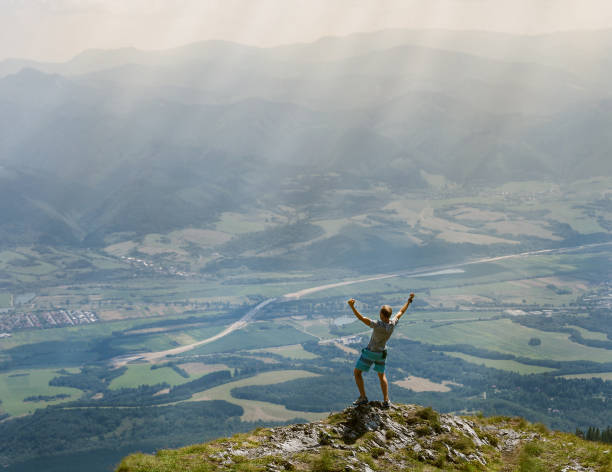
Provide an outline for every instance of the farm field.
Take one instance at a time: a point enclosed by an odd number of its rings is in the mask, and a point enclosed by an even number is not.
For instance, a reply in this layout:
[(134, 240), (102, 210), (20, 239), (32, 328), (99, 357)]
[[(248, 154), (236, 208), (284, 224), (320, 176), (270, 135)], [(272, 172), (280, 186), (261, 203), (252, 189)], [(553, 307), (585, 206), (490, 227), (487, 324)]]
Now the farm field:
[[(611, 355), (609, 350), (586, 346), (570, 341), (567, 334), (551, 332), (546, 332), (522, 326), (507, 319), (488, 321), (476, 321), (472, 323), (459, 323), (432, 328), (431, 324), (426, 323), (410, 325), (408, 329), (405, 325), (398, 325), (399, 331), (408, 338), (413, 340), (437, 345), (452, 344), (468, 344), (478, 348), (537, 359), (548, 359), (564, 361), (583, 360), (598, 362), (610, 362)], [(541, 346), (530, 346), (527, 341), (534, 337), (541, 338)]]
[(307, 334), (315, 337), (319, 339), (327, 339), (335, 337), (330, 331), (331, 327), (331, 320), (324, 318), (315, 318), (313, 319), (309, 319), (289, 322), (299, 330)]
[[(425, 322), (442, 323), (448, 323), (456, 321), (473, 321), (493, 318), (499, 315), (488, 310), (475, 310), (465, 309), (461, 311), (410, 311), (405, 314), (401, 320), (401, 324), (421, 323)], [(399, 309), (399, 304), (394, 308)]]
[(409, 376), (404, 379), (392, 382), (396, 385), (402, 388), (411, 390), (415, 392), (449, 392), (451, 389), (450, 385), (458, 385), (448, 381), (443, 381), (440, 383), (434, 382), (425, 378), (413, 376)]
[(164, 367), (151, 370), (152, 364), (129, 364), (125, 373), (119, 377), (113, 379), (109, 386), (111, 390), (123, 388), (136, 388), (142, 385), (154, 385), (165, 382), (173, 386), (188, 382), (193, 379), (183, 377), (169, 367)]
[(492, 368), (514, 372), (524, 375), (537, 374), (556, 371), (556, 369), (539, 366), (535, 366), (521, 363), (513, 360), (486, 359), (458, 352), (442, 351), (446, 355), (459, 358), (471, 363), (478, 365), (484, 365)]
[(113, 347), (120, 348), (126, 351), (135, 351), (150, 352), (167, 350), (176, 347), (193, 343), (213, 336), (222, 331), (223, 327), (219, 326), (211, 326), (207, 327), (188, 328), (181, 330), (166, 332), (153, 333), (149, 334), (127, 335), (112, 341)]
[(260, 349), (255, 349), (248, 352), (255, 353), (269, 353), (276, 354), (290, 359), (303, 360), (314, 359), (318, 357), (317, 355), (305, 350), (301, 344), (295, 344), (286, 346), (266, 348)]
[(442, 300), (448, 303), (449, 300), (466, 301), (470, 301), (470, 298), (496, 300), (500, 303), (525, 304), (547, 304), (558, 306), (569, 303), (575, 299), (576, 295), (572, 293), (561, 295), (556, 294), (554, 290), (537, 284), (530, 280), (524, 280), (519, 279), (502, 282), (494, 282), (486, 284), (480, 284), (468, 285), (456, 288), (440, 288), (431, 290), (431, 297)]
[(579, 326), (573, 325), (567, 325), (567, 327), (576, 330), (580, 333), (583, 338), (603, 341), (607, 341), (608, 337), (605, 333), (597, 331), (588, 330)]
[(240, 399), (234, 398), (231, 394), (231, 390), (235, 388), (256, 385), (268, 385), (280, 383), (302, 378), (316, 377), (317, 374), (301, 370), (283, 370), (263, 373), (249, 378), (228, 383), (193, 395), (190, 401), (213, 400), (225, 400), (238, 405), (244, 409), (244, 414), (240, 417), (244, 421), (286, 421), (300, 418), (310, 421), (315, 421), (328, 415), (326, 413), (317, 413), (296, 411), (292, 411), (283, 406), (268, 402)]
[(265, 220), (267, 219), (276, 217), (276, 215), (270, 212), (262, 212), (253, 215), (249, 215), (233, 212), (224, 212), (215, 227), (217, 231), (225, 232), (233, 234), (239, 234), (260, 231), (266, 228)]
[(191, 377), (196, 377), (219, 371), (226, 370), (230, 371), (233, 376), (235, 369), (231, 368), (224, 364), (210, 364), (202, 362), (189, 362), (177, 365), (182, 369), (186, 371)]
[(234, 332), (216, 341), (196, 348), (189, 352), (194, 355), (218, 353), (269, 347), (288, 345), (314, 340), (314, 337), (299, 331), (291, 326), (267, 322), (256, 322), (243, 329)]
[[(36, 409), (69, 401), (78, 398), (82, 392), (74, 388), (64, 387), (49, 386), (49, 381), (60, 374), (54, 369), (18, 371), (14, 371), (0, 374), (0, 408), (13, 417), (31, 413)], [(25, 398), (42, 395), (47, 396), (63, 395), (67, 395), (67, 398), (52, 400), (24, 402)]]

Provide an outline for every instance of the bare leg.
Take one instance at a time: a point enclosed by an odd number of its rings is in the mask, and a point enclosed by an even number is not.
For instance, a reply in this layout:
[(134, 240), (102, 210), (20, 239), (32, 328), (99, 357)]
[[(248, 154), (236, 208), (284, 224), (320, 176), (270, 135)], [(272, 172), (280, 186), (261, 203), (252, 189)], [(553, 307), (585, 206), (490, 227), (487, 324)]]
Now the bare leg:
[(366, 397), (364, 382), (362, 375), (362, 371), (356, 368), (355, 367), (354, 372), (355, 379), (358, 389), (359, 389), (360, 397), (361, 398), (365, 399)]
[(379, 379), (384, 401), (389, 401), (388, 392), (388, 382), (385, 373), (378, 373)]

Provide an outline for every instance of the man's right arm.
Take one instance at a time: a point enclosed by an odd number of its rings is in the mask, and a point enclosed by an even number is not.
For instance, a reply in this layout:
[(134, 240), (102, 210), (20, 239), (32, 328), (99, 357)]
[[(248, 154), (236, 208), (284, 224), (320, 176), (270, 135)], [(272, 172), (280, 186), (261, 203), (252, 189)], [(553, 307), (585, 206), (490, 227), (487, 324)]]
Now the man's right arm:
[(372, 322), (372, 320), (362, 315), (358, 312), (354, 306), (356, 300), (352, 298), (347, 302), (351, 308), (356, 317), (361, 321), (368, 326), (371, 326)]

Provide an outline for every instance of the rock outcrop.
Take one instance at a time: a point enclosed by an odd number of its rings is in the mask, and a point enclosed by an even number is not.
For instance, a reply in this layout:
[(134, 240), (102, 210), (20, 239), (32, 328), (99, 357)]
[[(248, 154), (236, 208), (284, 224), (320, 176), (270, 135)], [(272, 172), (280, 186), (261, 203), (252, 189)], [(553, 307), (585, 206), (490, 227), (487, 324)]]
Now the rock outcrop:
[[(377, 401), (366, 405), (348, 408), (319, 422), (256, 430), (251, 433), (243, 434), (177, 450), (163, 450), (154, 455), (136, 454), (128, 457), (118, 466), (117, 472), (184, 471), (257, 471), (274, 472), (298, 470), (362, 472), (413, 470), (501, 470), (506, 471), (519, 470), (612, 471), (612, 461), (605, 445), (587, 444), (576, 437), (565, 433), (552, 433), (542, 425), (532, 425), (519, 418), (498, 417), (494, 418), (466, 417), (449, 414), (440, 414), (431, 409), (413, 405), (395, 405), (386, 409)], [(588, 454), (582, 449), (590, 446)]]

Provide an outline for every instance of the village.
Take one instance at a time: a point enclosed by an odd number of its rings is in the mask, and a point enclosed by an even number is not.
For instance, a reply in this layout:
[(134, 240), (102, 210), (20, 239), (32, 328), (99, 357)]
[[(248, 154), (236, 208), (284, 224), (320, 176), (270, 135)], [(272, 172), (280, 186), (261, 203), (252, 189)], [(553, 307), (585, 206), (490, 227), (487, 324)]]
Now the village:
[(24, 329), (44, 329), (58, 327), (82, 325), (98, 322), (98, 318), (94, 312), (83, 310), (56, 310), (54, 311), (46, 311), (22, 313), (8, 313), (0, 316), (0, 338), (8, 337), (12, 331)]

